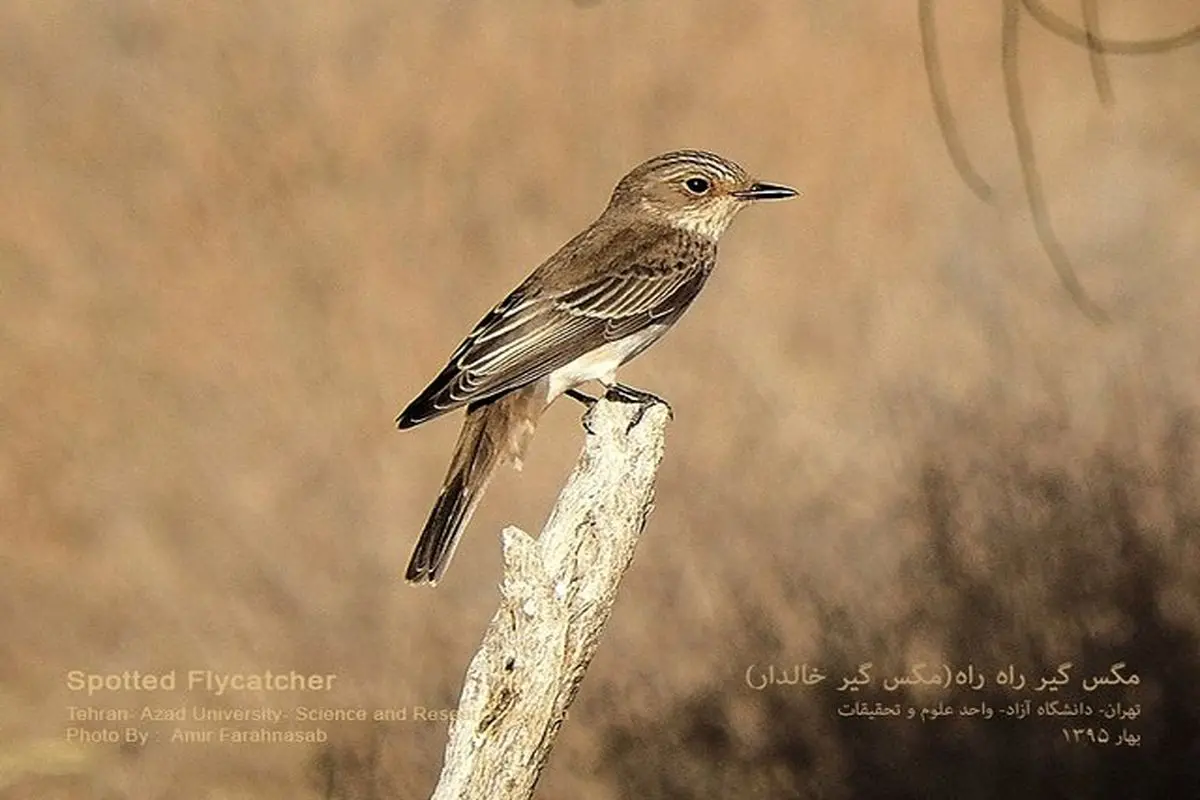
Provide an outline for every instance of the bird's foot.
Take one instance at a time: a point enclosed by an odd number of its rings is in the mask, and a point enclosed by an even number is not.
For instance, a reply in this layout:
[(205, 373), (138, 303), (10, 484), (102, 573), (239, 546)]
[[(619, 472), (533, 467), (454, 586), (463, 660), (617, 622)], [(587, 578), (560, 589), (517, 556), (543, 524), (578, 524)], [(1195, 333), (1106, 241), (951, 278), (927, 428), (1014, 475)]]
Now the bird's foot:
[(673, 411), (669, 403), (654, 394), (618, 383), (606, 387), (605, 399), (612, 401), (627, 403), (634, 403), (638, 405), (633, 418), (627, 427), (627, 433), (640, 422), (646, 409), (655, 404), (660, 404), (666, 407), (669, 419), (673, 419)]
[(564, 394), (579, 402), (585, 406), (586, 410), (581, 419), (583, 425), (587, 434), (595, 434), (591, 418), (597, 402), (598, 398), (592, 396), (577, 389), (572, 388), (566, 390)]

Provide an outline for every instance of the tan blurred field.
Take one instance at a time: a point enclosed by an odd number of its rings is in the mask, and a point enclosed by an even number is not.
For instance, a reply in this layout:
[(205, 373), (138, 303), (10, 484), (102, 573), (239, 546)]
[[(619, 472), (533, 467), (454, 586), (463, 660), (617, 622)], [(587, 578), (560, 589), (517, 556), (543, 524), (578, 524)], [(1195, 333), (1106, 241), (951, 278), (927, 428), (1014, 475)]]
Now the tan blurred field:
[[(161, 735), (143, 748), (67, 743), (68, 671), (299, 670), (340, 676), (327, 696), (174, 694), (169, 700), (229, 707), (453, 708), (464, 669), (497, 602), (500, 527), (538, 529), (582, 443), (576, 404), (551, 409), (524, 469), (494, 483), (442, 586), (410, 588), (399, 577), (443, 475), (458, 417), (399, 434), (390, 422), (491, 304), (601, 210), (616, 179), (644, 158), (677, 147), (704, 147), (736, 159), (760, 177), (800, 186), (803, 198), (746, 212), (723, 241), (721, 262), (705, 293), (673, 333), (624, 372), (628, 382), (666, 396), (676, 410), (654, 510), (613, 619), (538, 791), (543, 798), (1163, 797), (1200, 775), (1200, 141), (1200, 45), (1151, 56), (1109, 58), (1116, 105), (1098, 103), (1085, 52), (1024, 24), (1021, 63), (1035, 145), (1053, 219), (1084, 283), (1113, 320), (1096, 327), (1069, 302), (1033, 232), (1008, 123), (999, 64), (1000, 2), (938, 6), (945, 73), (967, 150), (997, 193), (994, 206), (977, 201), (954, 172), (932, 114), (912, 2), (762, 2), (293, 3), (12, 0), (0, 6), (0, 443), (0, 798), (412, 798), (428, 796), (440, 767), (446, 722), (334, 723), (327, 746), (172, 744)], [(1139, 751), (1065, 744), (1057, 723), (891, 722), (839, 718), (835, 690), (746, 686), (748, 666), (810, 662), (837, 674), (869, 660), (881, 671), (941, 660), (1041, 672), (1067, 660), (1094, 673), (1122, 660), (1140, 675)], [(1126, 39), (1173, 34), (1197, 23), (1192, 0), (1099, 4), (1105, 34)], [(160, 698), (124, 691), (91, 702), (135, 709)], [(1057, 13), (1078, 20), (1079, 5), (1053, 0)]]

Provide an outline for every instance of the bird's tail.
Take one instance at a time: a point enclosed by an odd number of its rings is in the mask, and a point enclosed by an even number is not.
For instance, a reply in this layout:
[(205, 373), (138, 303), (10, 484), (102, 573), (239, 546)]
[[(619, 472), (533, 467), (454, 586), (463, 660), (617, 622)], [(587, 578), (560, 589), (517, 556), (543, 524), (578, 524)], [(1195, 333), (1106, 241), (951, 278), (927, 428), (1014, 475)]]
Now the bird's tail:
[(408, 565), (405, 577), (408, 582), (437, 584), (449, 563), (459, 539), (497, 468), (505, 461), (519, 456), (532, 430), (533, 421), (529, 415), (529, 392), (519, 390), (487, 404), (469, 406), (450, 466), (436, 502), (426, 522)]

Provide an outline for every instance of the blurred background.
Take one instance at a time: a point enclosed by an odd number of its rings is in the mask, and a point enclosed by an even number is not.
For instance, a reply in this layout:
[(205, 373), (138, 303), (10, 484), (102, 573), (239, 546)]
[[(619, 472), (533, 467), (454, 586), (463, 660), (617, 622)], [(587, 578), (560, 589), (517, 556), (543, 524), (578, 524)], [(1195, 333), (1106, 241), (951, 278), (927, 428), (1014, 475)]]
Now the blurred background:
[[(1115, 103), (1099, 102), (1085, 52), (1022, 19), (1019, 68), (1048, 211), (1085, 287), (1112, 320), (1097, 326), (1071, 303), (1034, 232), (1005, 103), (1000, 60), (1001, 0), (936, 9), (944, 76), (965, 149), (994, 192), (982, 203), (955, 173), (931, 107), (914, 2), (378, 2), (9, 0), (0, 18), (0, 798), (413, 798), (429, 796), (442, 761), (446, 722), (328, 723), (326, 744), (171, 744), (166, 725), (144, 747), (68, 743), (69, 706), (454, 708), (465, 668), (498, 601), (500, 528), (539, 529), (583, 442), (576, 403), (550, 409), (522, 471), (497, 478), (437, 590), (408, 587), (400, 575), (442, 479), (460, 417), (397, 433), (391, 422), (494, 301), (600, 212), (616, 179), (645, 158), (680, 146), (712, 149), (804, 196), (744, 213), (723, 240), (720, 264), (703, 295), (670, 335), (622, 373), (627, 382), (665, 396), (675, 409), (652, 515), (603, 642), (538, 789), (543, 798), (1165, 797), (1200, 781), (1200, 122), (1200, 46), (1108, 61)], [(1043, 674), (1068, 661), (1079, 678), (1123, 661), (1141, 680), (1118, 698), (1140, 706), (1138, 748), (1070, 742), (1061, 728), (1114, 726), (1103, 718), (889, 720), (843, 717), (837, 678), (870, 661), (878, 678), (921, 662)], [(335, 690), (324, 694), (108, 693), (87, 701), (66, 688), (68, 670), (336, 672)], [(1097, 4), (1104, 34), (1123, 40), (1174, 35), (1197, 23), (1193, 0)], [(747, 686), (746, 672), (806, 663), (834, 676), (822, 685)], [(895, 694), (906, 703), (1013, 700), (991, 684), (980, 694)], [(1080, 4), (1052, 0), (1053, 11), (1078, 22)]]

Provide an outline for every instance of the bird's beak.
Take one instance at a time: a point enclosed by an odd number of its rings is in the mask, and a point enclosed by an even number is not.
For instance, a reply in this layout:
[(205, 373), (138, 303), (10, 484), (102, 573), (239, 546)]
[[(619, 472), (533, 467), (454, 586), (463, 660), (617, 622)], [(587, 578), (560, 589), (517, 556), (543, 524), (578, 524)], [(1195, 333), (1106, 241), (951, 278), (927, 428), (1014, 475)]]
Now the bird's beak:
[(749, 201), (786, 199), (797, 195), (798, 191), (784, 185), (762, 182), (754, 182), (749, 188), (732, 192), (732, 196), (738, 199)]

